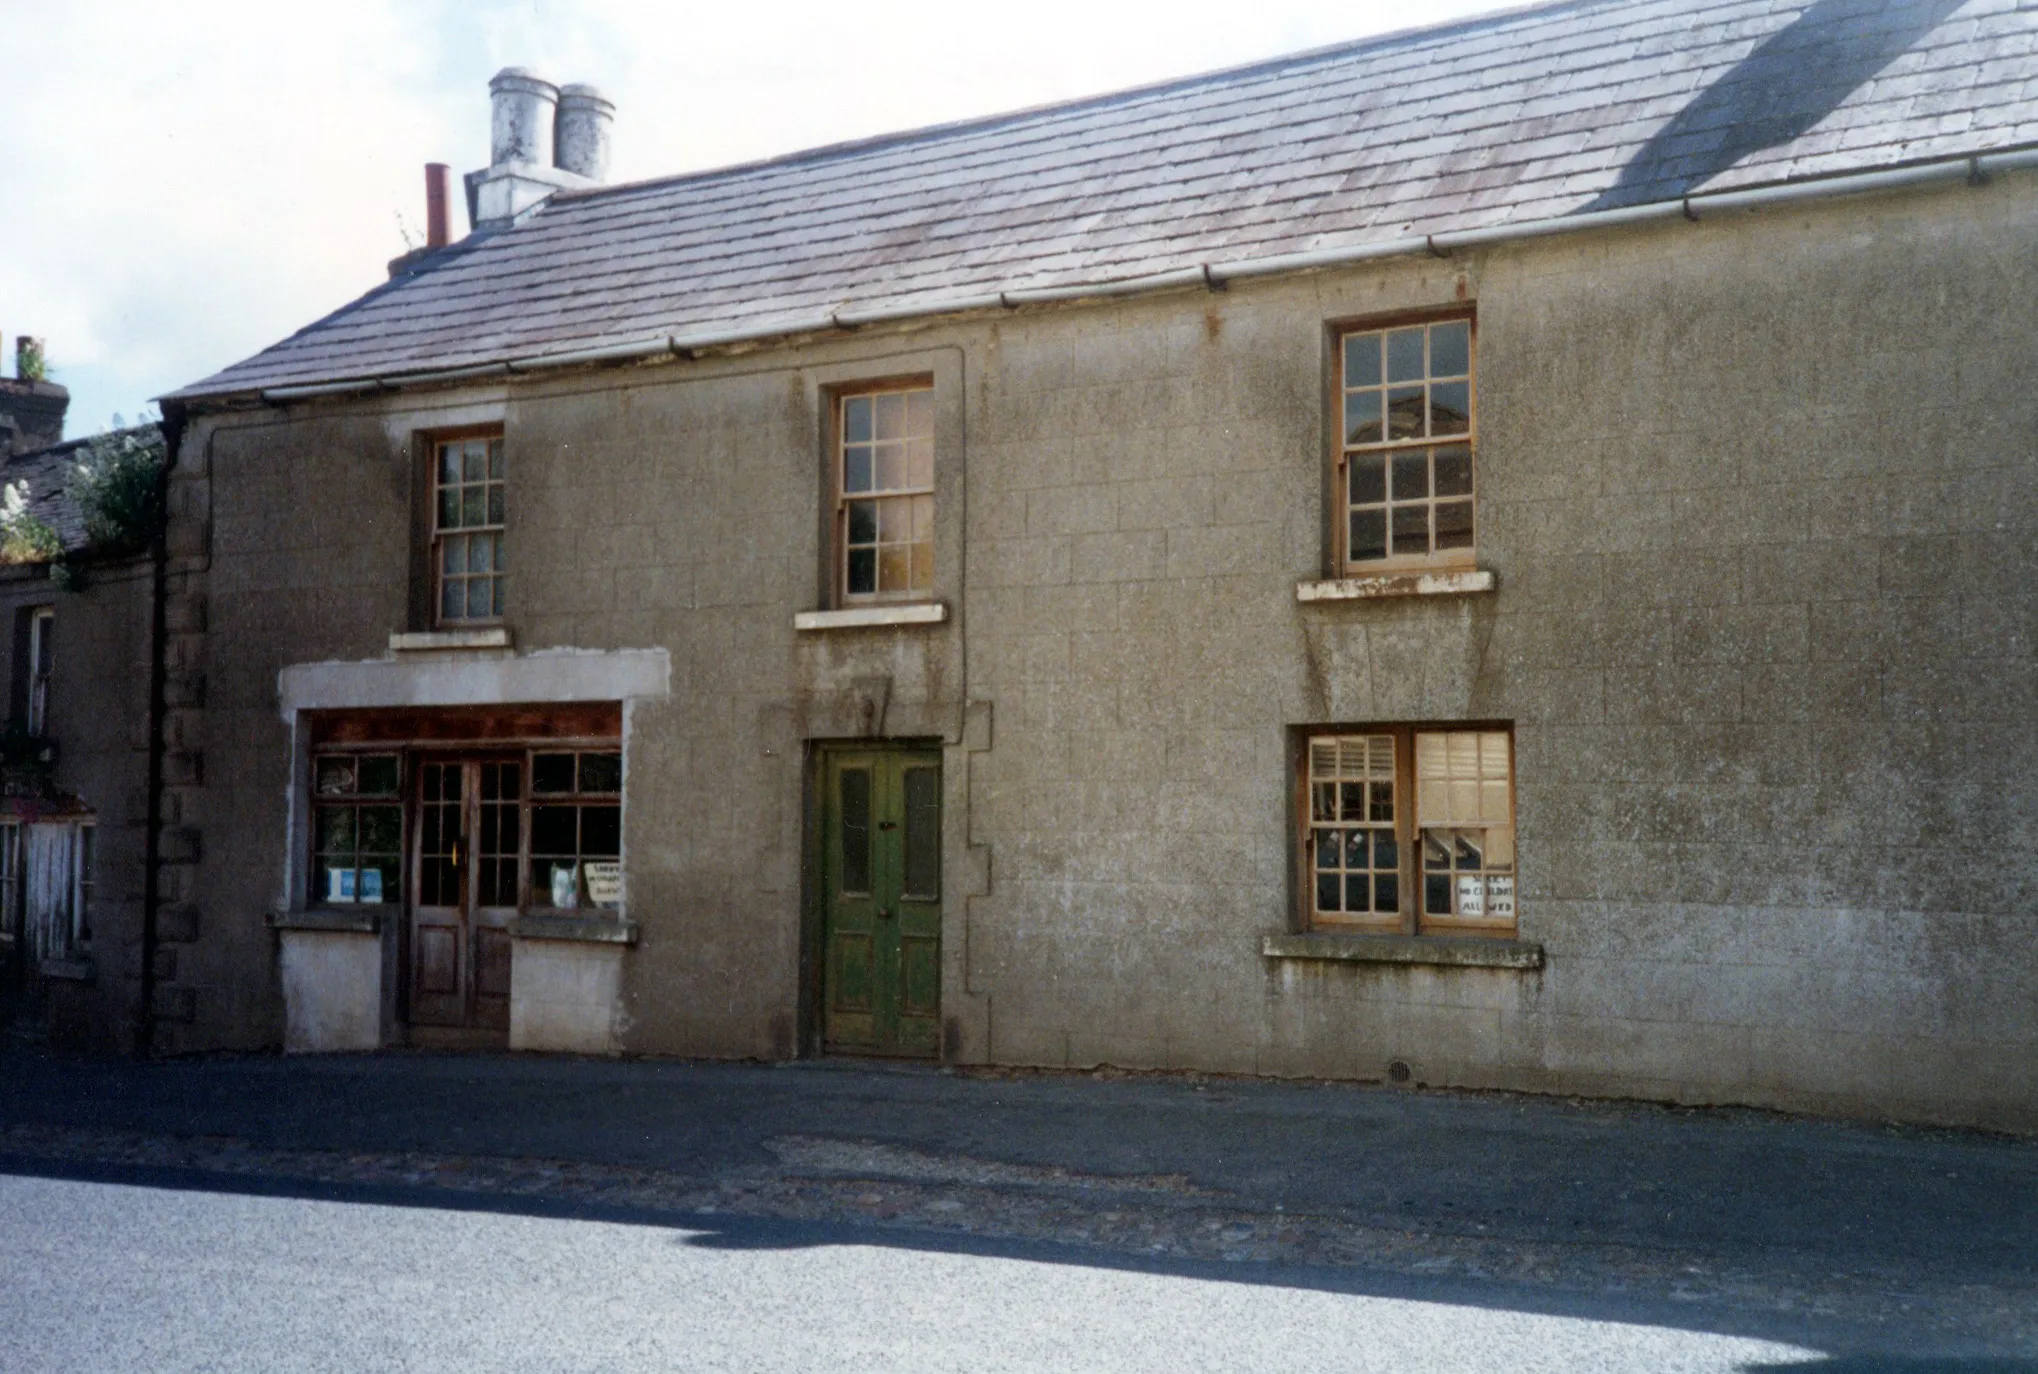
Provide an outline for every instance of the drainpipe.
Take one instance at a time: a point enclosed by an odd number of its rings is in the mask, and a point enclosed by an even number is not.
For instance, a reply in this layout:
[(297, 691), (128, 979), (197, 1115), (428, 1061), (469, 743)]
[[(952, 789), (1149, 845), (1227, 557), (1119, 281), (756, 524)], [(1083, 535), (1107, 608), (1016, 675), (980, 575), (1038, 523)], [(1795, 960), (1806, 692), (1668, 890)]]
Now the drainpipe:
[(135, 1032), (136, 1056), (148, 1058), (153, 1050), (153, 996), (156, 984), (155, 964), (158, 947), (158, 915), (161, 902), (160, 841), (163, 818), (167, 619), (167, 538), (170, 480), (186, 425), (182, 407), (167, 403), (162, 410), (166, 457), (156, 480), (160, 519), (151, 541), (152, 595), (149, 661), (148, 739), (143, 912), (140, 995)]

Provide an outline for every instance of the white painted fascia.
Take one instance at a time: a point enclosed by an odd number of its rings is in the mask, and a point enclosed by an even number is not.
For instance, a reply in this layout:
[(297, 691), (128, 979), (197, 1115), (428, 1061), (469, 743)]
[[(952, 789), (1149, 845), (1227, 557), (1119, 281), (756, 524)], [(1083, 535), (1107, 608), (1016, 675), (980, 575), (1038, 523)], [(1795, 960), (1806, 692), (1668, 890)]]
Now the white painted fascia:
[(438, 657), (296, 664), (282, 669), (278, 678), (279, 707), (286, 723), (305, 710), (320, 710), (632, 700), (670, 696), (670, 655), (664, 648), (603, 651), (558, 649), (504, 657)]

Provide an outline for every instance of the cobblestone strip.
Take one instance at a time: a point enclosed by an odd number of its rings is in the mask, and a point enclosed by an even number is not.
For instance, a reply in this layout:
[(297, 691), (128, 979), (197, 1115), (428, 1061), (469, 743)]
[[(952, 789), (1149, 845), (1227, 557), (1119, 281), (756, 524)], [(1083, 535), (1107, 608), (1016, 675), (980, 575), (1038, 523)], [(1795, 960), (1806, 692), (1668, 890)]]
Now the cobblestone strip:
[(767, 1143), (782, 1167), (747, 1167), (706, 1178), (668, 1170), (567, 1161), (437, 1153), (276, 1149), (224, 1136), (176, 1137), (31, 1126), (0, 1127), (0, 1174), (10, 1160), (188, 1171), (228, 1178), (413, 1189), (613, 1207), (671, 1216), (674, 1224), (711, 1229), (715, 1215), (853, 1224), (1097, 1248), (1125, 1255), (1230, 1263), (1361, 1269), (1410, 1275), (1496, 1281), (1584, 1293), (1614, 1291), (1856, 1323), (1924, 1319), (1971, 1336), (2020, 1344), (2038, 1342), (2038, 1284), (2009, 1287), (1868, 1272), (1806, 1274), (1785, 1255), (1768, 1260), (1598, 1243), (1562, 1243), (1369, 1226), (1332, 1215), (1257, 1210), (1177, 1176), (1107, 1176), (924, 1153), (875, 1143), (790, 1135)]

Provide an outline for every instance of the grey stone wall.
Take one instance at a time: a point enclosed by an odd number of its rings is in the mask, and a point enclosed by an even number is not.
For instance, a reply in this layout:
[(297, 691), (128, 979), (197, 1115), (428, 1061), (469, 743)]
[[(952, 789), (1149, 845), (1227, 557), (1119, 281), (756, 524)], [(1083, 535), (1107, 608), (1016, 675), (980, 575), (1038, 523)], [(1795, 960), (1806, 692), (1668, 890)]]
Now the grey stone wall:
[(0, 574), (0, 684), (17, 682), (17, 618), (24, 609), (49, 605), (55, 613), (54, 647), (45, 732), (58, 743), (58, 761), (52, 784), (58, 792), (74, 796), (97, 814), (90, 978), (37, 980), (21, 1012), (32, 1023), (24, 1028), (62, 1047), (126, 1052), (135, 1046), (142, 982), (150, 630), (153, 605), (150, 565), (145, 558), (87, 565), (83, 587), (68, 591), (55, 588), (42, 569), (16, 568)]
[[(944, 1009), (955, 1059), (1378, 1078), (1399, 1058), (1419, 1082), (1763, 1104), (2026, 1126), (2038, 1123), (2038, 958), (2034, 944), (2038, 417), (2027, 373), (2038, 273), (2025, 248), (2038, 194), (2023, 176), (1992, 185), (1561, 239), (1158, 298), (1049, 309), (690, 363), (200, 420), (184, 447), (210, 464), (209, 626), (202, 643), (207, 774), (185, 817), (204, 838), (189, 884), (204, 936), (181, 957), (198, 991), (186, 1045), (273, 1043), (279, 1031), (264, 906), (280, 899), (289, 737), (275, 709), (275, 673), (290, 662), (374, 657), (408, 620), (413, 432), (491, 412), (507, 430), (511, 616), (519, 649), (668, 647), (674, 696), (632, 711), (625, 821), (630, 905), (644, 938), (624, 959), (630, 1051), (779, 1057), (800, 1046), (811, 991), (805, 757), (816, 741), (870, 733), (943, 742), (948, 794)], [(1505, 720), (1516, 726), (1522, 935), (1547, 949), (1542, 971), (1350, 966), (1263, 958), (1259, 937), (1293, 927), (1289, 731), (1312, 723)], [(1330, 349), (1335, 321), (1473, 302), (1480, 332), (1479, 559), (1499, 588), (1479, 596), (1298, 606), (1294, 585), (1327, 572)], [(830, 385), (907, 374), (936, 379), (941, 626), (803, 635), (791, 623), (826, 587), (823, 414)]]

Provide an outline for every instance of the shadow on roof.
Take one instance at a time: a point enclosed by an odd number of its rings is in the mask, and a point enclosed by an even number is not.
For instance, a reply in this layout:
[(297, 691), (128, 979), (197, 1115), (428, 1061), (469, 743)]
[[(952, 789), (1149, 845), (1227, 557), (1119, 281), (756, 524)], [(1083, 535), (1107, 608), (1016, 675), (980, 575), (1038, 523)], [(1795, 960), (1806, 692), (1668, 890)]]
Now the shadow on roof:
[(1585, 213), (1686, 196), (1749, 155), (1802, 137), (1957, 9), (1964, 0), (1817, 0), (1703, 91), (1643, 144), (1623, 167), (1615, 183), (1579, 211)]

